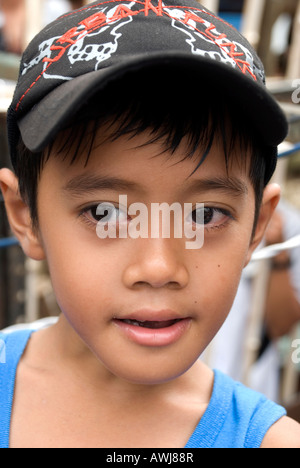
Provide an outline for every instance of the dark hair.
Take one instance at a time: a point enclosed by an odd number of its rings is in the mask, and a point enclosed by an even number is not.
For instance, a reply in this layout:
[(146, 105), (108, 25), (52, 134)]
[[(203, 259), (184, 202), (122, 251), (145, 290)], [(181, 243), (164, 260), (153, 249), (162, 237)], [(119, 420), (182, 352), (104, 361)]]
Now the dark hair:
[[(167, 67), (165, 71), (161, 67), (150, 71), (141, 71), (126, 75), (122, 79), (107, 85), (104, 91), (100, 91), (84, 103), (73, 119), (66, 123), (60, 144), (59, 154), (73, 163), (80, 157), (87, 163), (99, 128), (105, 124), (111, 124), (111, 141), (125, 135), (131, 138), (149, 129), (151, 136), (147, 144), (160, 141), (165, 151), (173, 155), (184, 137), (188, 136), (188, 145), (185, 159), (193, 157), (199, 152), (199, 162), (194, 172), (198, 169), (208, 156), (216, 135), (220, 137), (223, 147), (227, 170), (229, 172), (231, 163), (239, 163), (246, 168), (249, 152), (251, 152), (251, 159), (249, 176), (254, 188), (256, 199), (256, 212), (254, 223), (255, 230), (263, 194), (266, 168), (265, 149), (243, 111), (231, 96), (221, 94), (217, 80), (206, 80), (198, 76), (186, 78), (183, 71)], [(44, 152), (34, 154), (29, 151), (20, 138), (18, 149), (18, 158), (15, 169), (21, 195), (29, 207), (34, 228), (38, 227), (38, 218), (37, 201), (39, 176), (44, 164), (51, 155), (52, 142)]]

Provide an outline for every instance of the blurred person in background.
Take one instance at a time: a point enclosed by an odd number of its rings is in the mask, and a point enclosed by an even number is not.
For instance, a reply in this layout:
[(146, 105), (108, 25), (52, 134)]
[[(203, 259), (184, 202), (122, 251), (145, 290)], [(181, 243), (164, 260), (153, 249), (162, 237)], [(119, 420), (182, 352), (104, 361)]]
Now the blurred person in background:
[[(0, 51), (3, 51), (21, 55), (24, 48), (25, 20), (26, 20), (26, 0), (0, 0)], [(67, 0), (44, 0), (43, 26), (51, 22), (67, 11), (72, 9), (73, 4), (83, 3), (81, 2), (70, 2)]]
[[(277, 340), (291, 332), (293, 328), (300, 320), (300, 247), (284, 252), (272, 259), (269, 287), (266, 297), (265, 319), (261, 339), (261, 345), (256, 362), (251, 371), (249, 386), (255, 390), (263, 393), (268, 397), (276, 401), (280, 401), (280, 357)], [(237, 296), (230, 314), (227, 320), (213, 342), (209, 357), (212, 367), (219, 369), (235, 379), (243, 380), (243, 365), (245, 356), (247, 332), (253, 290), (252, 286), (257, 264), (255, 263), (249, 265), (244, 271)], [(265, 246), (281, 243), (295, 236), (300, 234), (300, 213), (292, 206), (282, 200), (266, 233), (265, 240)]]
[[(294, 250), (281, 252), (272, 262), (272, 270), (266, 308), (266, 328), (268, 335), (271, 339), (276, 339), (290, 333), (295, 324), (300, 320), (300, 248), (292, 249)], [(280, 244), (288, 239), (300, 234), (300, 215), (296, 210), (286, 203), (282, 202), (279, 209), (275, 214), (266, 234), (266, 245)]]
[(72, 9), (75, 9), (73, 10), (80, 8), (84, 5), (84, 1), (82, 0), (70, 0), (70, 2), (69, 2), (71, 5)]
[(23, 46), (24, 27), (25, 11), (25, 0), (0, 0), (0, 50), (9, 52), (17, 54), (21, 53)]

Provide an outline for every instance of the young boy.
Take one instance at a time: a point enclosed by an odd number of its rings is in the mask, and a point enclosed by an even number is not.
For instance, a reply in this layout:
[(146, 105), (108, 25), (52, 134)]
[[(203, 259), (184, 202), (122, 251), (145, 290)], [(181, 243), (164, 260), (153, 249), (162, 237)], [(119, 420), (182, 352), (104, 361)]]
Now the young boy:
[[(261, 239), (280, 197), (280, 187), (268, 184), (276, 166), (277, 145), (286, 137), (286, 120), (264, 87), (263, 68), (253, 49), (235, 30), (194, 1), (126, 1), (96, 2), (58, 19), (35, 38), (23, 56), (19, 81), (7, 118), (13, 170), (1, 169), (0, 181), (11, 226), (26, 255), (36, 260), (47, 259), (56, 297), (62, 313), (57, 325), (37, 332), (30, 330), (0, 335), (7, 359), (0, 366), (0, 447), (300, 447), (300, 425), (286, 417), (284, 409), (203, 365), (198, 359), (226, 319), (232, 305), (243, 269)], [(163, 229), (152, 214), (158, 205), (169, 209), (169, 236)], [(205, 242), (190, 246), (192, 235)], [(179, 236), (177, 227), (186, 227)]]

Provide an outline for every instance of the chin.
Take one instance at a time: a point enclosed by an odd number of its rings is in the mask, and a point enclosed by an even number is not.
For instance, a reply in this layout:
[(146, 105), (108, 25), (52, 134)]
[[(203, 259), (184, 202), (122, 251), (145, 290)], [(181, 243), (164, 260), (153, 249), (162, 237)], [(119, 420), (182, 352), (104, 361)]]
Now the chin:
[(152, 386), (165, 384), (173, 381), (177, 379), (187, 372), (195, 363), (197, 361), (198, 357), (194, 360), (187, 362), (181, 362), (177, 354), (170, 359), (156, 356), (156, 359), (148, 358), (146, 361), (141, 359), (139, 362), (123, 364), (120, 361), (120, 365), (116, 367), (112, 366), (106, 367), (115, 377), (134, 385)]

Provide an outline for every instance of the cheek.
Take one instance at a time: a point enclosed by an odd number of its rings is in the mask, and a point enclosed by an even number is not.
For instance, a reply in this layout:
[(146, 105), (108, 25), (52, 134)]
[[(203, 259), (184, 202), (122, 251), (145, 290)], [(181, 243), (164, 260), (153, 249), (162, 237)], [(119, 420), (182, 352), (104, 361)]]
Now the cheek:
[(92, 307), (95, 302), (99, 303), (100, 297), (102, 302), (109, 301), (113, 294), (111, 279), (114, 275), (114, 268), (103, 261), (103, 257), (94, 254), (91, 256), (86, 255), (85, 258), (80, 256), (60, 261), (58, 257), (54, 259), (50, 259), (50, 268), (53, 272), (52, 276), (54, 285), (62, 294), (66, 295), (67, 291), (70, 298), (73, 298), (73, 303), (76, 304), (76, 300), (85, 301), (85, 308), (89, 303)]
[(83, 238), (79, 235), (74, 235), (75, 230), (71, 233), (61, 229), (59, 236), (46, 229), (44, 239), (47, 249), (47, 258), (54, 291), (59, 306), (70, 321), (84, 317), (86, 321), (91, 321), (91, 323), (111, 305), (115, 294), (113, 286), (117, 285), (120, 269), (120, 261), (115, 262), (114, 258), (109, 249), (102, 246), (100, 240), (96, 238), (96, 242), (91, 242), (87, 239)]
[(230, 311), (235, 298), (241, 277), (242, 272), (246, 262), (249, 244), (250, 240), (249, 235), (241, 236), (224, 236), (223, 242), (211, 240), (205, 243), (204, 248), (199, 253), (198, 260), (196, 265), (193, 288), (196, 306), (202, 311), (208, 324), (207, 328), (216, 333), (227, 317)]

